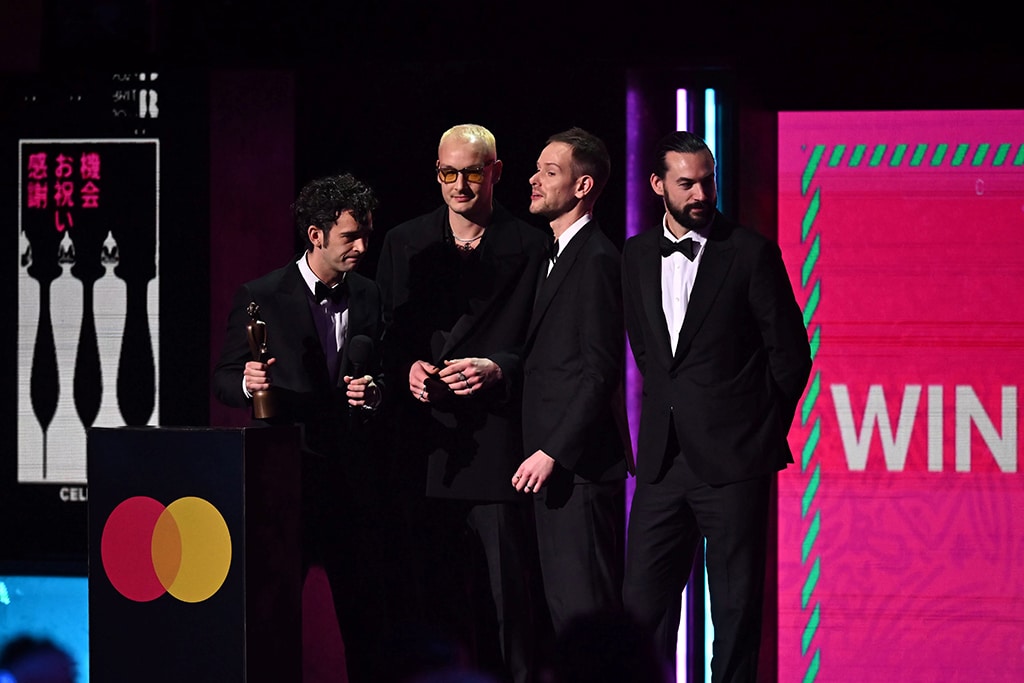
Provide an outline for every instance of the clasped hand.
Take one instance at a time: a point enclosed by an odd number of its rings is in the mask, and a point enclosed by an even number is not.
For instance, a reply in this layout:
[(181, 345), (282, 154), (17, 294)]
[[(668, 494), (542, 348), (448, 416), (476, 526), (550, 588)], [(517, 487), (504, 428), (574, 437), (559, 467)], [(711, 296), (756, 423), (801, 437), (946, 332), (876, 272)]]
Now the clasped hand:
[(423, 403), (441, 398), (439, 392), (449, 392), (459, 396), (469, 396), (496, 383), (502, 379), (502, 373), (500, 367), (490, 359), (474, 357), (448, 360), (444, 361), (444, 367), (440, 368), (426, 361), (417, 361), (411, 365), (409, 376), (409, 390), (412, 396)]

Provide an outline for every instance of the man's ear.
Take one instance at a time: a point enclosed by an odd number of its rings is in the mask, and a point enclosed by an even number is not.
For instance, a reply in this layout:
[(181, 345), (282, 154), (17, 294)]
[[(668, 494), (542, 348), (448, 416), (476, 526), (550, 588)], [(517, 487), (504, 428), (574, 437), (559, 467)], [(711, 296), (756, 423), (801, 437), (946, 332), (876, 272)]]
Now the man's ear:
[(493, 163), (494, 170), (492, 174), (492, 185), (497, 183), (500, 179), (503, 166), (502, 161), (499, 159)]
[(307, 229), (307, 236), (311, 244), (316, 248), (321, 247), (322, 245), (322, 230), (318, 227), (314, 225), (310, 225)]
[(650, 182), (652, 188), (657, 195), (664, 197), (664, 180), (655, 173), (651, 173)]
[(594, 190), (595, 185), (593, 177), (585, 174), (579, 177), (576, 181), (576, 188), (574, 193), (577, 198), (582, 200)]

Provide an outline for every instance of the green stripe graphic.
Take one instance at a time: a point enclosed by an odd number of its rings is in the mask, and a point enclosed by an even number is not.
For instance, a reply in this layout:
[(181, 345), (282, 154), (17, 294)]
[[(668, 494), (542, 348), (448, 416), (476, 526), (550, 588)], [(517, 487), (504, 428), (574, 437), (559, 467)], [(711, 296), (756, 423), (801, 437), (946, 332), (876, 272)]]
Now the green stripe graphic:
[(802, 193), (805, 194), (815, 173), (822, 156), (826, 147), (825, 145), (819, 145), (814, 148), (813, 152), (802, 177)]
[[(806, 249), (801, 270), (801, 286), (804, 296), (803, 321), (811, 336), (812, 361), (816, 358), (821, 338), (821, 331), (815, 320), (821, 296), (821, 281), (816, 276), (816, 269), (821, 256), (822, 240), (820, 232), (814, 231), (814, 224), (821, 208), (821, 189), (819, 184), (810, 196), (801, 225), (801, 243)], [(800, 412), (802, 425), (806, 426), (813, 418), (813, 424), (801, 451), (801, 475), (806, 475), (813, 464), (813, 470), (802, 493), (802, 518), (806, 519), (813, 505), (820, 482), (821, 472), (820, 464), (815, 459), (815, 453), (821, 437), (821, 419), (816, 413), (816, 406), (821, 393), (821, 374), (815, 372), (802, 401)], [(802, 564), (806, 568), (814, 552), (815, 545), (821, 529), (820, 511), (816, 511), (801, 541)], [(807, 197), (821, 160), (826, 155), (827, 145), (815, 145), (802, 176), (802, 196)], [(806, 659), (820, 623), (820, 606), (816, 603), (814, 610), (807, 618), (807, 627), (803, 632), (801, 656)], [(805, 614), (815, 585), (820, 567), (819, 558), (815, 557), (809, 576), (815, 577), (805, 584), (801, 608)], [(815, 648), (804, 677), (805, 683), (815, 682), (820, 665), (820, 649)], [(868, 145), (858, 144), (853, 147), (848, 163), (849, 167), (859, 167), (864, 159), (868, 149)], [(836, 145), (829, 157), (829, 166), (834, 167), (840, 164), (846, 149), (845, 145)], [(877, 167), (884, 157), (886, 148), (884, 144), (875, 147), (868, 161), (869, 166)]]
[(963, 143), (958, 145), (952, 161), (952, 166), (956, 167), (962, 165), (963, 161), (966, 157), (970, 145)]
[(801, 424), (806, 425), (810, 417), (811, 409), (815, 404), (820, 393), (820, 373), (815, 373), (810, 385), (807, 390), (803, 405), (801, 412)]
[(866, 151), (866, 145), (860, 144), (855, 146), (850, 158), (849, 165), (851, 167), (855, 167), (859, 165)]
[(920, 165), (928, 149), (928, 144), (918, 144), (916, 147), (910, 162), (911, 166), (915, 167)]
[(887, 149), (887, 146), (884, 144), (877, 145), (873, 154), (869, 162), (870, 167), (875, 167), (881, 164), (882, 160)]

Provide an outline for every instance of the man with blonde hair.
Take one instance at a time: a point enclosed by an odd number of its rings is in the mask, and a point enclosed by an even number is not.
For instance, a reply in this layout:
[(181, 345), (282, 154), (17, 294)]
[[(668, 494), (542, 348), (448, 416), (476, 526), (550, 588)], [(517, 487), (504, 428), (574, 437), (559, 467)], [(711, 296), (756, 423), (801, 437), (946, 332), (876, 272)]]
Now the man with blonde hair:
[[(522, 459), (520, 424), (521, 349), (532, 309), (535, 286), (545, 260), (546, 239), (540, 230), (514, 217), (494, 201), (493, 192), (502, 170), (493, 135), (481, 125), (465, 124), (448, 129), (441, 137), (434, 171), (445, 205), (393, 228), (386, 233), (376, 274), (389, 320), (388, 371), (396, 383), (408, 382), (391, 408), (396, 442), (392, 451), (399, 473), (409, 473), (419, 492), (407, 489), (399, 502), (407, 507), (421, 615), (428, 625), (452, 633), (470, 651), (476, 665), (518, 682), (531, 680), (533, 663), (527, 562), (528, 498), (508, 484)], [(485, 568), (486, 577), (475, 582), (474, 568)], [(492, 659), (486, 652), (489, 642), (500, 646)], [(474, 589), (475, 584), (489, 585), (489, 590)], [(485, 634), (496, 627), (497, 639)]]

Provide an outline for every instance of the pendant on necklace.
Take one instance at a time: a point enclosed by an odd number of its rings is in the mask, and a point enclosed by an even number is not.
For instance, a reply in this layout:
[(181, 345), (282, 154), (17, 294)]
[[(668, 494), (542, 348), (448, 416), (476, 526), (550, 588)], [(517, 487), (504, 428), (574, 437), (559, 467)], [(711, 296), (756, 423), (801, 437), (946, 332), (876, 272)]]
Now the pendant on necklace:
[(452, 230), (451, 234), (455, 242), (455, 245), (457, 249), (463, 252), (470, 252), (474, 250), (473, 244), (479, 240), (480, 240), (483, 234), (482, 232), (474, 237), (469, 239), (459, 238)]

